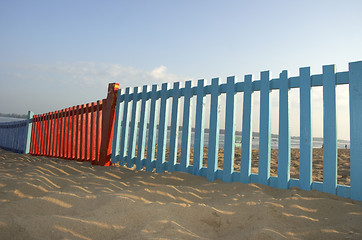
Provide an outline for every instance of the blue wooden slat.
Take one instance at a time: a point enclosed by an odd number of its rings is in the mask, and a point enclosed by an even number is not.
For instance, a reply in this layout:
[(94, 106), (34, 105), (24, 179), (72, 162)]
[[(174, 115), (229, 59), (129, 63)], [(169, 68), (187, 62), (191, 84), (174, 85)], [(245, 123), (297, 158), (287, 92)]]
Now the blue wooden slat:
[(118, 162), (118, 160), (117, 158), (119, 153), (120, 147), (120, 143), (121, 127), (122, 115), (121, 115), (123, 111), (123, 104), (121, 104), (121, 96), (124, 96), (121, 94), (125, 91), (123, 89), (119, 89), (117, 94), (116, 107), (115, 119), (114, 126), (114, 131), (113, 136), (112, 145), (111, 162), (114, 163)]
[(25, 153), (25, 142), (27, 138), (26, 135), (26, 130), (25, 126), (21, 126), (17, 129), (19, 129), (18, 146), (18, 150), (19, 148), (20, 153)]
[(156, 120), (157, 122), (156, 116), (157, 92), (158, 86), (156, 85), (152, 85), (151, 100), (150, 117), (149, 124), (149, 128), (148, 139), (147, 150), (146, 169), (147, 171), (151, 171), (153, 170), (153, 166), (152, 164), (154, 160), (155, 154), (156, 134), (156, 126), (157, 128)]
[(351, 184), (351, 191), (350, 189), (351, 198), (357, 200), (362, 201), (362, 120), (362, 106), (361, 108), (362, 100), (362, 61), (357, 62), (349, 63), (349, 90), (350, 112), (350, 166), (351, 174), (350, 172)]
[(323, 78), (322, 74), (318, 74), (316, 75), (312, 75), (311, 78), (311, 85), (314, 86), (323, 86)]
[(140, 171), (143, 167), (142, 161), (144, 157), (145, 149), (146, 136), (147, 126), (147, 121), (146, 116), (148, 116), (147, 92), (147, 85), (143, 86), (142, 96), (141, 109), (140, 121), (139, 125), (138, 146), (136, 162), (136, 169)]
[(312, 185), (312, 132), (311, 109), (311, 86), (310, 67), (305, 67), (299, 69), (300, 75), (300, 178), (300, 185), (301, 189), (306, 190), (310, 190)]
[(208, 152), (207, 175), (207, 180), (214, 181), (216, 177), (217, 165), (218, 161), (219, 135), (219, 110), (220, 112), (219, 105), (219, 79), (217, 78), (212, 79), (211, 92), (211, 96), (210, 119), (209, 136), (208, 147)]
[(345, 198), (351, 198), (351, 187), (349, 186), (341, 185), (337, 185), (337, 195)]
[(139, 112), (137, 108), (138, 106), (138, 87), (134, 87), (132, 99), (132, 105), (131, 122), (130, 131), (129, 142), (129, 146), (127, 160), (127, 167), (132, 168), (134, 164), (135, 152), (136, 148), (136, 144), (138, 125), (138, 114)]
[(344, 84), (348, 84), (349, 82), (349, 72), (338, 72), (340, 73), (336, 73), (336, 84), (340, 85)]
[(194, 164), (193, 173), (195, 175), (200, 175), (200, 171), (202, 167), (203, 159), (204, 136), (204, 106), (205, 102), (204, 93), (204, 80), (199, 80), (198, 82), (197, 93), (196, 114), (195, 127), (195, 136), (194, 151), (194, 155), (193, 166)]
[(130, 88), (126, 88), (126, 90), (124, 96), (123, 109), (122, 124), (121, 137), (120, 152), (119, 157), (120, 155), (120, 165), (125, 165), (126, 156), (127, 152), (128, 142), (128, 137), (129, 123), (128, 109), (130, 97), (129, 94)]
[(235, 77), (227, 77), (226, 94), (226, 104), (225, 127), (224, 151), (223, 173), (222, 180), (225, 182), (231, 182), (232, 180), (233, 167), (234, 163), (235, 135)]
[(289, 120), (289, 96), (288, 76), (287, 71), (283, 71), (280, 75), (280, 79), (279, 102), (279, 141), (278, 164), (278, 187), (285, 189), (289, 188), (290, 170), (290, 143)]
[(241, 167), (241, 176), (240, 180), (244, 183), (250, 183), (251, 164), (252, 142), (252, 94), (253, 96), (252, 87), (252, 75), (247, 75), (244, 77), (245, 87), (243, 106), (243, 113), (242, 132), (242, 136)]
[(179, 123), (178, 116), (179, 104), (178, 106), (180, 96), (179, 83), (180, 82), (175, 82), (173, 85), (173, 92), (172, 105), (171, 122), (170, 137), (169, 150), (168, 167), (168, 171), (171, 172), (176, 170), (175, 163), (176, 165), (177, 155), (178, 143)]
[(270, 184), (269, 183), (270, 173), (270, 155), (271, 143), (270, 139), (271, 137), (270, 130), (271, 132), (270, 125), (270, 96), (269, 75), (269, 71), (261, 72), (261, 84), (260, 89), (261, 87), (260, 96), (260, 128), (259, 151), (259, 183), (266, 185)]
[(329, 65), (327, 66), (323, 66), (323, 96), (324, 116), (323, 143), (324, 141), (323, 154), (323, 191), (332, 194), (336, 194), (337, 182), (337, 140), (336, 109), (336, 88), (335, 65)]
[(164, 172), (165, 155), (166, 151), (167, 131), (168, 116), (167, 95), (167, 90), (168, 86), (167, 82), (162, 84), (161, 97), (160, 113), (159, 126), (158, 138), (157, 151), (156, 172)]
[(237, 82), (235, 85), (235, 92), (244, 92), (245, 91), (244, 87), (245, 83), (243, 82)]
[(14, 150), (18, 150), (19, 148), (19, 138), (20, 136), (19, 127), (15, 127), (17, 128), (14, 128), (14, 133), (15, 131), (14, 138), (14, 144), (13, 146)]
[(187, 81), (185, 84), (184, 108), (183, 115), (182, 133), (182, 137), (180, 163), (180, 168), (179, 170), (183, 172), (188, 172), (187, 169), (189, 165), (190, 155), (191, 133), (191, 120), (190, 122), (191, 115), (190, 115), (192, 107), (191, 96), (192, 98), (191, 85), (192, 81)]

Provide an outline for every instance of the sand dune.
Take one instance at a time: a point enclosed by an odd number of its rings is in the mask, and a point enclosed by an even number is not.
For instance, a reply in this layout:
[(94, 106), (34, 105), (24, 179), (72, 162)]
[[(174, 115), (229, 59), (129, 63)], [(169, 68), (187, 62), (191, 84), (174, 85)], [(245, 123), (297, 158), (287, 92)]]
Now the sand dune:
[(315, 191), (303, 191), (298, 189), (282, 190), (256, 184), (209, 182), (204, 178), (184, 173), (166, 173), (160, 174), (141, 171), (135, 171), (118, 166), (112, 167), (93, 166), (89, 163), (11, 153), (0, 149), (0, 239), (175, 239), (356, 239), (362, 239), (362, 202), (341, 198), (336, 196)]

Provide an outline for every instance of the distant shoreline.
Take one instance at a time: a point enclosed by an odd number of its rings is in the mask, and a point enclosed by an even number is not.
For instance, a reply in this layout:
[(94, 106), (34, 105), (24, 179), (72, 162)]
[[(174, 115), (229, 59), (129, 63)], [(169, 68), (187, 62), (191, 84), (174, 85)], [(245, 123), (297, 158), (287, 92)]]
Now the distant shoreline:
[(0, 116), (0, 123), (6, 122), (21, 121), (27, 119), (25, 118), (16, 118), (6, 117)]

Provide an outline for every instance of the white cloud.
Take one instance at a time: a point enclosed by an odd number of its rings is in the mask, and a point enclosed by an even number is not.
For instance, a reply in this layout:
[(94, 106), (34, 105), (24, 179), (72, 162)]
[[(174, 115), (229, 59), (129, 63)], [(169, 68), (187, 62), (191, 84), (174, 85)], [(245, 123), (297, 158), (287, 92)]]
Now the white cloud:
[(18, 64), (3, 66), (13, 78), (23, 79), (24, 80), (54, 82), (65, 84), (69, 84), (69, 83), (81, 85), (85, 84), (91, 87), (100, 86), (113, 82), (119, 83), (121, 88), (140, 86), (146, 85), (159, 84), (167, 82), (183, 81), (185, 78), (167, 72), (167, 67), (163, 65), (156, 67), (150, 71), (129, 66), (124, 66), (120, 64), (112, 64), (88, 62), (64, 63), (58, 63), (52, 64)]
[(156, 68), (151, 71), (151, 76), (156, 79), (160, 79), (164, 78), (166, 73), (167, 69), (166, 67), (162, 65), (162, 66)]

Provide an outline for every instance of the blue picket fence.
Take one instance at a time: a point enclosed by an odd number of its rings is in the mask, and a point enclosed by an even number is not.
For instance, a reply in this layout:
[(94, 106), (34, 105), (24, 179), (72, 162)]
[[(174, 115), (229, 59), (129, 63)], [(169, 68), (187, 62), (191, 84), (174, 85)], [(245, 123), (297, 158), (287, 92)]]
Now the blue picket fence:
[(29, 153), (30, 147), (30, 143), (32, 128), (32, 124), (33, 112), (28, 112), (28, 119), (24, 120), (9, 122), (0, 123), (0, 148), (15, 152), (22, 153)]
[[(314, 189), (362, 201), (362, 62), (349, 63), (349, 71), (336, 73), (334, 65), (323, 66), (323, 74), (311, 75), (309, 67), (300, 68), (299, 76), (289, 78), (287, 71), (283, 71), (277, 79), (271, 79), (268, 71), (261, 72), (260, 80), (252, 81), (252, 75), (246, 75), (243, 82), (236, 82), (234, 77), (227, 77), (227, 83), (219, 84), (219, 78), (212, 79), (211, 85), (205, 85), (203, 80), (199, 80), (197, 86), (192, 87), (191, 81), (185, 82), (185, 87), (181, 88), (179, 82), (173, 83), (173, 88), (169, 89), (167, 83), (162, 84), (161, 90), (154, 84), (150, 92), (145, 85), (140, 92), (138, 87), (122, 89), (118, 91), (111, 161), (115, 163), (149, 171), (164, 172), (180, 171), (206, 177), (210, 181), (221, 179), (226, 182), (259, 183), (279, 188), (299, 187), (304, 190)], [(350, 106), (350, 186), (337, 184), (337, 134), (336, 111), (336, 85), (349, 84)], [(311, 87), (323, 86), (323, 124), (324, 128), (323, 169), (323, 182), (312, 182), (312, 136)], [(289, 92), (291, 88), (300, 88), (300, 160), (299, 179), (290, 179), (290, 132), (289, 127)], [(270, 93), (274, 89), (279, 89), (279, 144), (278, 177), (270, 177), (271, 125), (271, 108)], [(252, 120), (253, 93), (260, 90), (260, 122), (258, 174), (251, 174)], [(243, 91), (242, 138), (240, 172), (234, 171), (235, 120), (235, 94)], [(218, 170), (220, 94), (226, 94), (223, 168)], [(190, 164), (191, 118), (193, 97), (196, 97), (196, 109), (193, 165)], [(207, 167), (203, 167), (204, 135), (205, 116), (210, 117), (208, 139)], [(180, 159), (177, 161), (177, 151), (179, 126), (182, 126), (181, 151)], [(211, 96), (209, 112), (205, 112), (205, 96)], [(168, 161), (166, 161), (166, 146), (169, 148)], [(182, 112), (182, 123), (178, 123), (180, 111)], [(172, 118), (168, 127), (168, 117)], [(179, 103), (182, 97), (184, 106)]]

